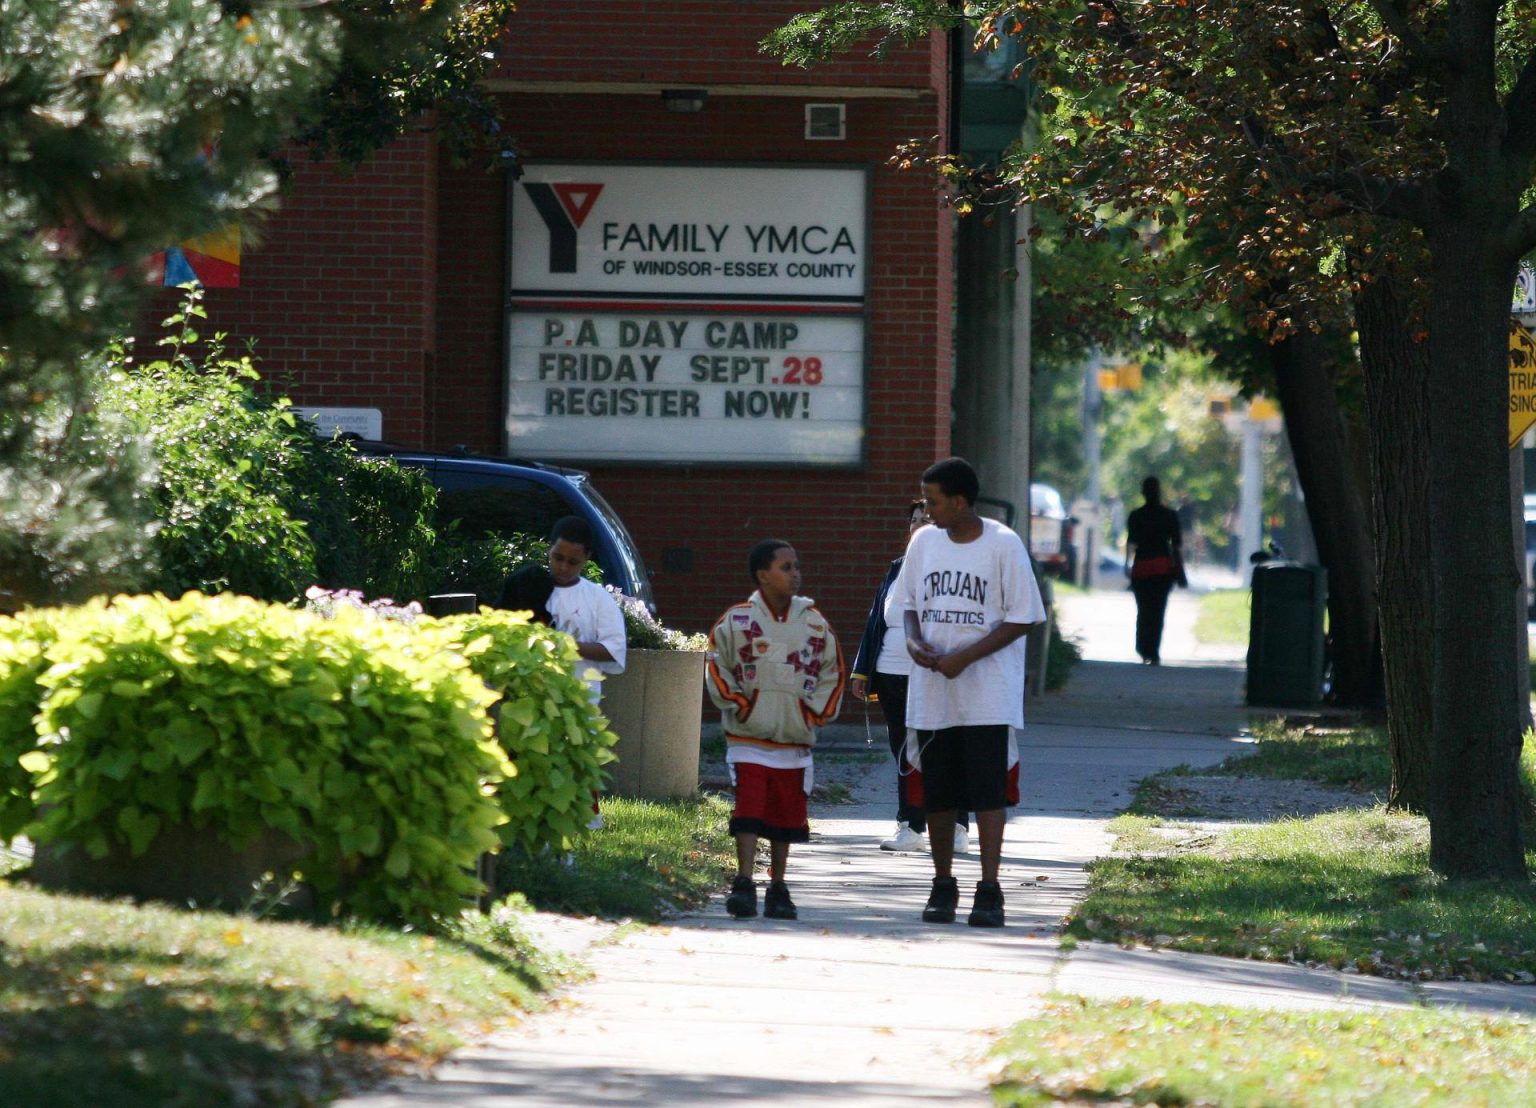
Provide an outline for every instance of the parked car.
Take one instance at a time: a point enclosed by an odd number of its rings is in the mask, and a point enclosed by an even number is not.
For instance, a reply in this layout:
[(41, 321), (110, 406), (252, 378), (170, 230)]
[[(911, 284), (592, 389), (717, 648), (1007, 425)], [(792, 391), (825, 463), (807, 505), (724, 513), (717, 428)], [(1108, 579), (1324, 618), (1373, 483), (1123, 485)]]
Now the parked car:
[(538, 462), (479, 456), (463, 452), (440, 453), (415, 450), (384, 442), (357, 439), (353, 444), (360, 453), (393, 458), (398, 464), (422, 469), (438, 490), (437, 522), (442, 526), (456, 521), (467, 535), (528, 533), (546, 538), (557, 519), (573, 514), (593, 525), (597, 546), (593, 559), (601, 569), (605, 583), (643, 601), (654, 613), (655, 605), (650, 577), (635, 543), (617, 513), (600, 494), (585, 471)]
[(1076, 551), (1074, 530), (1077, 520), (1067, 513), (1060, 493), (1050, 485), (1033, 482), (1030, 487), (1030, 517), (1029, 540), (1031, 554), (1038, 565), (1047, 572), (1061, 578), (1070, 579), (1076, 575)]

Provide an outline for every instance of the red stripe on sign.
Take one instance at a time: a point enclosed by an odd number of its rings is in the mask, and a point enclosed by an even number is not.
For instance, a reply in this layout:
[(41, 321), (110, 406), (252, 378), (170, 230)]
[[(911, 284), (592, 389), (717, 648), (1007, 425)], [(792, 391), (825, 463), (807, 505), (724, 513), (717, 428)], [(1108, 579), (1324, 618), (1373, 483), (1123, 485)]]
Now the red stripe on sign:
[(758, 302), (678, 302), (524, 299), (509, 300), (511, 308), (553, 309), (588, 312), (617, 311), (669, 314), (727, 313), (736, 314), (803, 315), (863, 315), (863, 304), (841, 305), (785, 303), (766, 304)]

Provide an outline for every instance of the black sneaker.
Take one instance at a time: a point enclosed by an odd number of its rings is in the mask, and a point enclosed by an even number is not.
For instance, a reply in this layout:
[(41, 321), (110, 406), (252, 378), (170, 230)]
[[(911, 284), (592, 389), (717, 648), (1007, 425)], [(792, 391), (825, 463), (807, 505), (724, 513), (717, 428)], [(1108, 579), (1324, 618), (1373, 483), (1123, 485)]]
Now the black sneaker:
[(955, 920), (958, 901), (958, 886), (956, 880), (952, 877), (935, 877), (927, 904), (922, 913), (922, 921), (933, 923), (951, 923)]
[(977, 884), (971, 912), (968, 919), (969, 926), (995, 928), (1004, 926), (1004, 901), (1000, 886), (997, 882), (981, 881)]
[(763, 912), (764, 918), (791, 920), (797, 919), (797, 908), (791, 899), (787, 884), (782, 881), (774, 881), (769, 884), (765, 895)]
[(756, 889), (751, 876), (739, 876), (733, 880), (731, 892), (726, 899), (725, 904), (727, 911), (734, 917), (739, 919), (755, 917), (758, 913)]

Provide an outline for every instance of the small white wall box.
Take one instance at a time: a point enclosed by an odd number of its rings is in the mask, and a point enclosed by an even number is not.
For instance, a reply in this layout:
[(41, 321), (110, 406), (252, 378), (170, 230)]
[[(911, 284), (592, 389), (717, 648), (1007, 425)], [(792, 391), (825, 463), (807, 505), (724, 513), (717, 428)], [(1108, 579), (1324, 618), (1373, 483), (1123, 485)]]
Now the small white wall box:
[(805, 107), (805, 136), (806, 140), (840, 141), (846, 139), (846, 106), (841, 103), (807, 103)]
[(296, 406), (295, 410), (302, 416), (315, 424), (322, 435), (349, 434), (372, 440), (382, 439), (382, 415), (380, 410), (375, 408), (312, 407)]

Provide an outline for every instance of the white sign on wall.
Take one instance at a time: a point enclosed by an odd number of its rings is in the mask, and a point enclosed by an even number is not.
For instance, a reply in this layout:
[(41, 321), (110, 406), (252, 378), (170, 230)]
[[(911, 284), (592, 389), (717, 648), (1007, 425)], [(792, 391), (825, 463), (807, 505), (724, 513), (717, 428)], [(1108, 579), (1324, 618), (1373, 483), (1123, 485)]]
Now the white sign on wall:
[(315, 424), (323, 436), (355, 435), (365, 439), (377, 440), (382, 438), (382, 411), (376, 408), (298, 406), (294, 409), (302, 416)]
[(512, 185), (507, 430), (509, 453), (594, 462), (852, 465), (862, 457), (864, 297), (868, 266), (865, 219), (866, 174), (860, 169), (540, 165)]

